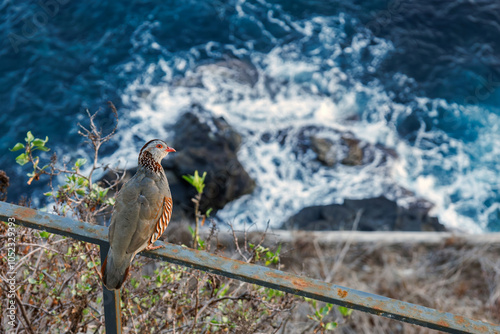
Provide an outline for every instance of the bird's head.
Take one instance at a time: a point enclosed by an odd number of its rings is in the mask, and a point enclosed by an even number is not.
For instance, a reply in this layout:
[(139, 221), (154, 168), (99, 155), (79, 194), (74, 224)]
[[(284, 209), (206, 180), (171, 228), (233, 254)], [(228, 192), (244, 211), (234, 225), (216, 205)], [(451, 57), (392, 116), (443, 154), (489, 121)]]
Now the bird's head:
[(161, 168), (160, 162), (164, 158), (171, 152), (175, 152), (175, 150), (167, 145), (163, 140), (157, 139), (153, 139), (145, 144), (142, 148), (139, 154), (139, 164), (145, 167), (152, 169), (156, 171), (158, 167)]

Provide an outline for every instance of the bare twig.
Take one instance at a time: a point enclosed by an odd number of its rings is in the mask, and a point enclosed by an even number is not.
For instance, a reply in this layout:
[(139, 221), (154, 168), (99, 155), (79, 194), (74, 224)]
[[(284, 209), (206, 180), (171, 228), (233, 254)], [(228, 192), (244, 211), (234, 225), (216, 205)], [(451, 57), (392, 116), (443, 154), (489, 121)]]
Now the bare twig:
[[(344, 259), (351, 244), (353, 239), (351, 231), (351, 237), (347, 240), (334, 265), (329, 275), (326, 279), (327, 282), (331, 282), (335, 274), (339, 269), (342, 264)], [(364, 211), (363, 209), (356, 211), (356, 215), (353, 224), (352, 231), (357, 231), (357, 227)]]
[(22, 316), (25, 321), (27, 330), (32, 334), (34, 334), (34, 331), (25, 310), (18, 291), (15, 294), (15, 298), (18, 305), (21, 311)]
[(99, 278), (102, 280), (102, 275), (100, 271), (101, 270), (98, 270), (96, 265), (94, 264), (96, 263), (95, 259), (93, 255), (93, 250), (90, 245), (89, 243), (85, 243), (85, 246), (87, 250), (93, 264), (93, 268)]
[(102, 135), (102, 131), (98, 129), (94, 121), (99, 111), (99, 110), (92, 114), (87, 110), (87, 114), (89, 118), (89, 129), (86, 128), (79, 123), (77, 124), (82, 130), (77, 132), (82, 136), (88, 139), (88, 142), (92, 145), (94, 152), (93, 166), (90, 172), (88, 177), (89, 183), (89, 189), (92, 189), (92, 176), (95, 170), (99, 168), (98, 165), (98, 153), (101, 146), (103, 144), (110, 140), (114, 135), (116, 131), (118, 124), (118, 114), (116, 109), (112, 102), (107, 102), (115, 118), (116, 122), (112, 130), (105, 136)]
[(250, 262), (252, 258), (248, 258), (244, 255), (239, 246), (238, 237), (237, 237), (234, 229), (232, 224), (230, 222), (229, 225), (231, 229), (234, 241), (234, 242), (236, 249), (240, 255), (244, 260), (246, 263)]

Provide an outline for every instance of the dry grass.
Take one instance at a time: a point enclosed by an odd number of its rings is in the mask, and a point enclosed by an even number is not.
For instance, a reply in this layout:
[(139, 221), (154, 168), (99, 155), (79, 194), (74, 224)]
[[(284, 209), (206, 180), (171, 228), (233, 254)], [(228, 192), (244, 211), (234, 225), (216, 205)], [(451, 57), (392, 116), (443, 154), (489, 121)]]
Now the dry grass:
[[(356, 289), (389, 297), (492, 323), (500, 323), (500, 245), (491, 243), (478, 246), (456, 238), (450, 238), (434, 244), (412, 243), (384, 243), (348, 241), (324, 243), (315, 238), (302, 236), (282, 245), (281, 269)], [(134, 263), (132, 277), (126, 284), (122, 294), (122, 316), (125, 333), (322, 333), (319, 323), (309, 318), (315, 311), (310, 303), (301, 298), (281, 293), (273, 295), (272, 290), (218, 276), (138, 257)], [(98, 250), (95, 246), (52, 235), (40, 236), (38, 231), (18, 227), (18, 256), (17, 269), (19, 333), (104, 333), (104, 321), (101, 297), (101, 284), (96, 271), (99, 267)], [(432, 330), (357, 311), (345, 318), (335, 306), (323, 320), (338, 322), (337, 333), (437, 333)], [(206, 244), (214, 251), (218, 250), (237, 258), (250, 260), (252, 253), (245, 245), (245, 238), (239, 234), (239, 251), (234, 244), (233, 235), (221, 235)], [(170, 241), (190, 244), (189, 233), (177, 226), (170, 235)], [(263, 245), (276, 249), (277, 243), (269, 234)], [(248, 234), (248, 242), (258, 243), (263, 237), (259, 234)], [(4, 277), (6, 270), (6, 261), (3, 257), (0, 261), (0, 274)], [(4, 313), (7, 299), (3, 297), (0, 312)], [(6, 326), (2, 318), (2, 328)]]
[[(409, 243), (401, 244), (395, 241), (394, 244), (362, 242), (320, 244), (312, 238), (301, 238), (288, 245), (289, 251), (281, 258), (289, 271), (306, 273), (306, 275), (359, 290), (389, 297), (459, 315), (496, 324), (500, 324), (500, 244), (490, 244), (478, 246), (453, 237), (436, 244)], [(338, 333), (438, 333), (436, 331), (356, 311), (347, 320), (337, 315)], [(297, 324), (304, 320), (304, 316), (297, 311), (293, 319)], [(296, 325), (297, 330), (289, 333), (298, 333), (302, 330)]]
[[(207, 273), (149, 259), (138, 257), (133, 263), (131, 276), (122, 289), (122, 325), (125, 333), (277, 333), (289, 316), (294, 302), (293, 296), (270, 289)], [(17, 309), (15, 333), (104, 333), (104, 318), (101, 283), (98, 271), (100, 267), (98, 246), (23, 227), (16, 227), (16, 250), (17, 256), (15, 272), (18, 291), (15, 301)], [(5, 314), (9, 300), (7, 296), (8, 287), (6, 283), (9, 270), (6, 255), (0, 258), (0, 294), (4, 297), (0, 303), (0, 314)], [(6, 224), (0, 222), (0, 239), (6, 245)], [(2, 329), (11, 329), (7, 317), (2, 317), (0, 325)], [(5, 247), (0, 247), (0, 254), (5, 254)], [(248, 262), (255, 262), (255, 258), (251, 255)], [(244, 249), (245, 254), (252, 254), (251, 250)], [(206, 251), (211, 251), (208, 245)]]

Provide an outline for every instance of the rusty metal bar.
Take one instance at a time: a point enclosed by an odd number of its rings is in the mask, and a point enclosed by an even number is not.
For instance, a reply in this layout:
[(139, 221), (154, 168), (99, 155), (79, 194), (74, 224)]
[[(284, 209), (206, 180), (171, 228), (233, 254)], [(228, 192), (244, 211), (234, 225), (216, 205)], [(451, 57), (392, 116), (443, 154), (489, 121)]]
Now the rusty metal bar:
[(16, 221), (15, 223), (30, 228), (41, 230), (60, 235), (67, 236), (78, 240), (100, 245), (108, 245), (108, 227), (76, 221), (70, 218), (49, 214), (36, 210), (27, 208), (4, 202), (0, 202), (0, 220), (6, 221), (10, 217), (14, 217)]
[[(142, 252), (141, 255), (229, 277), (326, 302), (344, 306), (354, 309), (450, 333), (483, 333), (496, 334), (500, 333), (500, 326), (483, 322), (405, 302), (328, 283), (318, 280), (304, 277), (211, 254), (204, 252), (166, 243), (157, 242), (157, 245), (162, 244), (166, 247), (150, 252)], [(107, 228), (75, 221), (65, 218), (40, 212), (30, 209), (0, 202), (0, 219), (15, 218), (18, 224), (59, 234), (70, 236), (76, 239), (103, 245), (107, 245)]]
[[(108, 290), (102, 283), (103, 293), (103, 303), (104, 307), (105, 323), (106, 333), (122, 334), (121, 313), (121, 308), (120, 304), (121, 300), (120, 295), (120, 290)], [(107, 255), (109, 248), (109, 244), (104, 245), (100, 245), (100, 253), (101, 263), (103, 263)]]

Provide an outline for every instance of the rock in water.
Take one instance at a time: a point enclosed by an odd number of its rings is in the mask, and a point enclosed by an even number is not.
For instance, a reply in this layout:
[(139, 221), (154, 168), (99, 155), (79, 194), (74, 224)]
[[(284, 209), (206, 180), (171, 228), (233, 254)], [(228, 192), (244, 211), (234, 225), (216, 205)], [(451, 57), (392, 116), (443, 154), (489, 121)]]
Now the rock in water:
[(380, 197), (357, 200), (352, 200), (346, 199), (343, 204), (334, 204), (322, 206), (316, 206), (306, 207), (290, 218), (282, 227), (288, 229), (313, 230), (352, 230), (356, 217), (359, 211), (360, 217), (357, 230), (364, 231), (445, 231), (444, 226), (439, 223), (437, 219), (428, 215), (429, 211), (432, 206), (427, 202), (421, 201), (407, 208), (399, 207), (397, 203), (382, 196)]
[[(177, 222), (185, 220), (193, 221), (193, 204), (191, 200), (196, 193), (195, 189), (184, 180), (181, 176), (188, 174), (192, 175), (196, 169), (201, 175), (205, 170), (207, 174), (202, 204), (202, 211), (212, 208), (214, 212), (224, 207), (227, 203), (253, 191), (255, 183), (244, 169), (237, 157), (237, 152), (241, 144), (241, 136), (222, 118), (216, 118), (209, 112), (197, 105), (193, 105), (191, 110), (181, 116), (173, 128), (175, 132), (175, 137), (166, 141), (173, 147), (178, 146), (177, 153), (162, 162), (173, 196), (173, 204), (172, 222)], [(114, 173), (110, 172), (103, 176), (101, 180), (110, 182), (115, 179)], [(126, 181), (136, 172), (137, 168), (127, 169), (127, 176)], [(104, 217), (105, 221), (110, 217)]]
[(180, 148), (172, 159), (164, 160), (164, 167), (175, 175), (177, 179), (171, 181), (172, 192), (176, 194), (174, 201), (178, 201), (185, 211), (192, 213), (192, 204), (191, 199), (195, 194), (195, 190), (182, 179), (182, 175), (193, 174), (196, 169), (201, 174), (205, 171), (207, 172), (206, 183), (202, 205), (202, 211), (211, 208), (215, 210), (222, 209), (227, 203), (253, 191), (255, 183), (244, 169), (237, 157), (237, 152), (241, 144), (241, 137), (222, 117), (216, 118), (209, 112), (194, 104), (192, 110), (183, 115), (175, 125), (175, 137), (172, 146), (176, 145)]
[(317, 155), (317, 159), (326, 166), (331, 167), (335, 165), (336, 161), (336, 153), (333, 148), (334, 143), (330, 140), (325, 138), (320, 138), (312, 135), (310, 139), (311, 143), (311, 148)]

